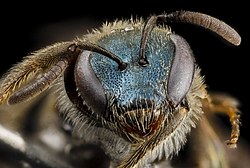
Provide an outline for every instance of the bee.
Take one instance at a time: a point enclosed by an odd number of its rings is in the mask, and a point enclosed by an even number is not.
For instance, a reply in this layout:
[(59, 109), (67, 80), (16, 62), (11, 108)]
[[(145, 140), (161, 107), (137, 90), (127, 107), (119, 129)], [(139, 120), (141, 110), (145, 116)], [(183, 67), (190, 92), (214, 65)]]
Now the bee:
[[(147, 19), (134, 19), (110, 22), (105, 24), (101, 27), (71, 41), (59, 42), (34, 52), (15, 65), (2, 76), (0, 83), (0, 106), (20, 106), (44, 95), (50, 95), (48, 103), (50, 108), (55, 110), (62, 121), (61, 125), (69, 127), (70, 137), (66, 135), (70, 143), (74, 144), (76, 138), (80, 143), (87, 143), (96, 145), (101, 148), (110, 161), (109, 167), (123, 168), (166, 167), (182, 166), (199, 167), (227, 167), (231, 164), (227, 161), (226, 150), (222, 141), (215, 130), (211, 125), (215, 114), (220, 113), (228, 116), (231, 124), (231, 134), (226, 142), (227, 148), (236, 148), (240, 133), (240, 115), (238, 107), (238, 101), (234, 98), (225, 94), (208, 92), (204, 78), (190, 46), (183, 37), (173, 32), (170, 27), (164, 24), (175, 22), (193, 24), (214, 32), (230, 43), (237, 46), (241, 44), (241, 37), (235, 30), (224, 22), (207, 14), (190, 11), (178, 11), (167, 14), (152, 15)], [(51, 158), (44, 159), (39, 150), (32, 152), (33, 158), (42, 162), (44, 167), (76, 167), (58, 154), (59, 159)], [(175, 159), (187, 145), (189, 155), (179, 163)], [(18, 151), (26, 156), (30, 156), (30, 148), (26, 146)], [(1, 141), (10, 146), (12, 145), (1, 136)], [(72, 153), (60, 151), (67, 156)], [(17, 107), (14, 111), (23, 111)], [(37, 164), (30, 161), (25, 160), (30, 164)], [(42, 113), (49, 111), (42, 108)], [(51, 160), (57, 160), (53, 164)], [(64, 148), (64, 144), (59, 147)]]

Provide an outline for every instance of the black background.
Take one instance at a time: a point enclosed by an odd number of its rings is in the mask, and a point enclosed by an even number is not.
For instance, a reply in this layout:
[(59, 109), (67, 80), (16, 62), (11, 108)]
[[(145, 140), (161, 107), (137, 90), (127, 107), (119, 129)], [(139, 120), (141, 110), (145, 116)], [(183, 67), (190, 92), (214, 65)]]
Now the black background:
[(94, 1), (89, 2), (85, 1), (79, 2), (76, 1), (56, 2), (35, 1), (24, 4), (24, 3), (7, 2), (5, 5), (1, 5), (0, 25), (1, 39), (1, 50), (0, 73), (5, 72), (13, 64), (21, 60), (22, 57), (35, 50), (57, 41), (66, 40), (71, 40), (75, 35), (79, 35), (86, 32), (86, 28), (91, 29), (100, 26), (104, 21), (124, 18), (129, 19), (131, 15), (145, 18), (151, 14), (160, 14), (163, 12), (170, 12), (178, 10), (190, 10), (205, 13), (220, 19), (224, 21), (237, 30), (242, 37), (242, 44), (238, 47), (232, 46), (211, 33), (195, 26), (180, 24), (172, 24), (172, 30), (181, 35), (188, 41), (205, 76), (208, 87), (212, 90), (227, 92), (238, 98), (241, 103), (242, 119), (242, 137), (250, 140), (248, 136), (248, 130), (250, 130), (250, 115), (248, 98), (249, 90), (248, 77), (249, 79), (249, 65), (247, 58), (249, 54), (248, 50), (249, 42), (248, 26), (249, 16), (246, 2), (236, 1), (197, 1), (179, 0), (171, 1), (165, 0), (161, 1), (157, 0), (141, 1), (128, 1), (124, 0), (111, 2), (105, 1), (98, 2)]

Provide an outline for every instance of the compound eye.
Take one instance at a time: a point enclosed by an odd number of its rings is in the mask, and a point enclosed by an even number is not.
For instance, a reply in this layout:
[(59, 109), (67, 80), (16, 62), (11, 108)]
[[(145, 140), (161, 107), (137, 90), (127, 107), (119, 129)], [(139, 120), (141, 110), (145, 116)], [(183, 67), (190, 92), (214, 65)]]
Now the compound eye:
[(89, 51), (83, 50), (83, 51), (79, 56), (76, 62), (75, 69), (75, 80), (78, 91), (80, 94), (85, 104), (92, 109), (92, 111), (102, 114), (105, 112), (107, 102), (105, 94), (104, 89), (101, 84), (93, 70), (90, 63), (90, 58), (91, 52)]
[(168, 81), (167, 90), (169, 99), (176, 105), (180, 103), (182, 99), (186, 96), (187, 92), (188, 92), (193, 80), (194, 70), (195, 68), (194, 63), (194, 59), (192, 51), (189, 45), (186, 41), (185, 39), (178, 35), (173, 34), (169, 36), (174, 43), (175, 45), (175, 50), (174, 57), (171, 68)]

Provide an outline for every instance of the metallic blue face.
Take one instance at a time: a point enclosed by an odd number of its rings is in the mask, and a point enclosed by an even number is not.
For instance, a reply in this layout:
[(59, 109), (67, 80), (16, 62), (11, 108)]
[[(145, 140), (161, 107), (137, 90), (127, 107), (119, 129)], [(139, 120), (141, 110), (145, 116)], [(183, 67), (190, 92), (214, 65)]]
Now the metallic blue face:
[(174, 44), (167, 35), (166, 32), (160, 31), (152, 31), (146, 47), (145, 54), (149, 63), (146, 67), (139, 65), (139, 54), (141, 35), (141, 30), (131, 30), (133, 31), (116, 32), (105, 37), (96, 43), (101, 46), (120, 57), (124, 62), (128, 63), (127, 69), (119, 71), (117, 63), (112, 60), (97, 53), (92, 53), (93, 55), (90, 62), (93, 69), (97, 77), (101, 83), (107, 95), (111, 95), (114, 96), (116, 102), (121, 106), (128, 106), (135, 102), (143, 100), (149, 101), (157, 106), (166, 101), (167, 96), (166, 89), (167, 82), (175, 48)]

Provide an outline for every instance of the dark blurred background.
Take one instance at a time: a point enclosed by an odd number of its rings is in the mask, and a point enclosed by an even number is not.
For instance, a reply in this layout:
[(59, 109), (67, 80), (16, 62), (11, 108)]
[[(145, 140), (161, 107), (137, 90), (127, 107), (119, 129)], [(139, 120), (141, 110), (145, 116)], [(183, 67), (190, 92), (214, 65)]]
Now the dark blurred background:
[(112, 2), (106, 1), (99, 2), (95, 1), (83, 1), (79, 2), (75, 1), (57, 2), (33, 1), (26, 4), (22, 2), (18, 4), (13, 2), (6, 2), (6, 5), (1, 5), (0, 15), (1, 49), (0, 73), (5, 72), (13, 64), (22, 59), (22, 57), (35, 50), (58, 41), (69, 40), (81, 34), (86, 33), (86, 29), (97, 28), (103, 24), (106, 20), (111, 21), (118, 19), (129, 19), (132, 15), (145, 18), (151, 14), (160, 14), (163, 12), (170, 12), (178, 10), (189, 10), (202, 12), (223, 20), (237, 30), (242, 37), (242, 44), (238, 47), (230, 45), (213, 34), (195, 26), (180, 24), (171, 24), (172, 30), (181, 35), (188, 41), (205, 76), (208, 87), (212, 90), (227, 92), (239, 99), (241, 103), (242, 119), (242, 136), (250, 141), (248, 134), (248, 130), (250, 130), (250, 113), (248, 105), (250, 104), (247, 99), (249, 93), (249, 73), (247, 57), (250, 53), (246, 51), (250, 41), (246, 30), (249, 30), (247, 14), (245, 7), (247, 7), (246, 1), (240, 0), (231, 2), (227, 1), (203, 1), (187, 0), (183, 1), (179, 0), (172, 1), (166, 0), (162, 1), (156, 0), (150, 1), (130, 1), (116, 1)]

